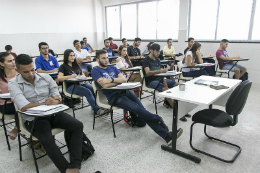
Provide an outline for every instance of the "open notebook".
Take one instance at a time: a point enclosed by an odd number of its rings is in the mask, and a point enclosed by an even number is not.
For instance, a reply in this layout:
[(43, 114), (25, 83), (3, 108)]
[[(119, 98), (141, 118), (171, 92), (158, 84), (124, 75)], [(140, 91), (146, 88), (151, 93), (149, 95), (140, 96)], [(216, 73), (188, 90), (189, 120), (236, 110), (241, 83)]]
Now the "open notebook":
[(51, 106), (45, 105), (42, 105), (35, 107), (27, 109), (27, 111), (25, 112), (33, 114), (38, 114), (43, 115), (51, 111), (58, 111), (58, 110), (63, 108), (63, 106), (61, 105), (55, 105)]

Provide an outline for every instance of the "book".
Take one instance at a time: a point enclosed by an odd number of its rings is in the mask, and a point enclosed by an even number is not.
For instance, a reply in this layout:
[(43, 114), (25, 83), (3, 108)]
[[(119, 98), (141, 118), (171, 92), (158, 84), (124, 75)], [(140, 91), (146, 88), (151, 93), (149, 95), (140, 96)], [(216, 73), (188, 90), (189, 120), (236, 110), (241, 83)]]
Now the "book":
[(10, 98), (10, 96), (11, 98), (10, 93), (3, 93), (5, 94), (0, 94), (0, 98)]
[(132, 83), (123, 83), (119, 85), (118, 85), (115, 87), (122, 88), (129, 88), (136, 87), (140, 86), (140, 82), (136, 82)]
[(208, 86), (213, 85), (218, 85), (218, 81), (211, 81), (200, 79), (196, 81), (195, 84), (204, 85)]
[(210, 63), (203, 63), (201, 64), (197, 64), (194, 66), (211, 66), (216, 64)]
[(25, 112), (32, 114), (38, 114), (42, 115), (50, 111), (55, 111), (61, 109), (62, 109), (62, 105), (39, 105), (41, 106), (37, 106), (32, 108), (27, 109), (27, 111)]

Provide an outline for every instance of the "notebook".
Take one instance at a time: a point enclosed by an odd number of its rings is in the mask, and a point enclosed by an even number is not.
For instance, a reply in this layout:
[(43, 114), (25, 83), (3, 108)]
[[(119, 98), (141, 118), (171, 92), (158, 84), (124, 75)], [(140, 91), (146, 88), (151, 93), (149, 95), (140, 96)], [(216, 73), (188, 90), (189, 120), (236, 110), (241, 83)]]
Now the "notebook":
[(208, 86), (213, 85), (218, 85), (218, 81), (211, 81), (200, 79), (196, 81), (195, 84), (204, 85)]
[(61, 109), (62, 107), (62, 105), (50, 105), (52, 106), (46, 105), (41, 105), (39, 106), (27, 109), (26, 113), (27, 111), (27, 113), (36, 114), (40, 114), (42, 115), (46, 113), (47, 112), (51, 111), (52, 109), (52, 111), (56, 110), (54, 111)]
[(0, 94), (0, 98), (10, 98), (10, 96), (11, 98), (10, 93), (3, 93), (5, 94)]
[(123, 83), (119, 85), (118, 85), (115, 87), (122, 88), (129, 88), (136, 87), (140, 86), (140, 82), (137, 82), (133, 83)]

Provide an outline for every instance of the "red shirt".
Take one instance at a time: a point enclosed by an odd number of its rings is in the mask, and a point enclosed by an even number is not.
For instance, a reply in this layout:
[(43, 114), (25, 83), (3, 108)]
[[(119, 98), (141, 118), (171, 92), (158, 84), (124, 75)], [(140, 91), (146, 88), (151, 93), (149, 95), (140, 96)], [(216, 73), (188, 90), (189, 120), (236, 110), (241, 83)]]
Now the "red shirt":
[(15, 59), (17, 57), (16, 53), (11, 52), (11, 54)]
[(226, 63), (229, 63), (229, 61), (225, 61), (219, 57), (223, 55), (224, 57), (228, 57), (228, 54), (226, 50), (219, 50), (219, 48), (216, 52), (216, 57), (218, 61), (219, 65), (219, 68), (222, 69)]
[(117, 49), (119, 47), (115, 44), (113, 44), (108, 47), (112, 49)]

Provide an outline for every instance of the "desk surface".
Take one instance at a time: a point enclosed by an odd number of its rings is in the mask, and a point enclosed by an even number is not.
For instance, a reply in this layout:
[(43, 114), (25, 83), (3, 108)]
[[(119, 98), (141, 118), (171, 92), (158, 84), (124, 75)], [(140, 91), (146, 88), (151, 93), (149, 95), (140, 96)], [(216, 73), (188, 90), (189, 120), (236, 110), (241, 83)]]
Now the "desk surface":
[(73, 82), (71, 83), (76, 82), (80, 82), (87, 81), (91, 81), (94, 79), (91, 77), (86, 77), (84, 78), (70, 78), (67, 80), (64, 81), (69, 82)]
[(162, 73), (154, 75), (155, 76), (159, 77), (163, 77), (174, 76), (179, 75), (183, 72), (169, 71), (166, 73)]
[(248, 61), (250, 59), (248, 58), (240, 58), (242, 59), (238, 59), (226, 60), (222, 60), (225, 61)]
[[(159, 93), (159, 96), (165, 97), (178, 100), (181, 101), (192, 103), (200, 105), (209, 105), (211, 104), (223, 95), (231, 90), (241, 83), (241, 80), (224, 78), (215, 77), (207, 76), (201, 76), (198, 78), (196, 78), (190, 81), (185, 83), (187, 87), (184, 92), (179, 90), (179, 86), (175, 87), (163, 92)], [(198, 80), (201, 79), (213, 81), (219, 81), (218, 85), (224, 85), (229, 87), (228, 89), (224, 89), (218, 90), (213, 89), (208, 86), (194, 84), (194, 82)], [(167, 91), (171, 91), (171, 93), (167, 93)]]
[(130, 85), (132, 84), (133, 85), (135, 86), (123, 87), (118, 87), (118, 86), (106, 88), (102, 88), (102, 90), (119, 90), (117, 91), (122, 90), (130, 90), (136, 88), (141, 87), (141, 83), (140, 82), (136, 82), (136, 83), (140, 83), (135, 85), (133, 84), (135, 83), (126, 83)]
[(143, 68), (139, 67), (134, 67), (132, 68), (124, 69), (120, 69), (120, 71), (139, 71)]

